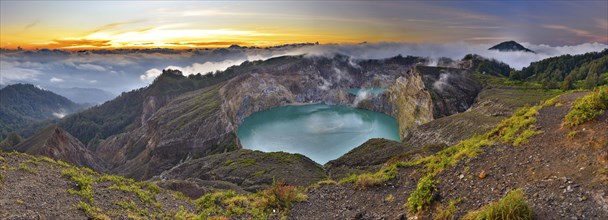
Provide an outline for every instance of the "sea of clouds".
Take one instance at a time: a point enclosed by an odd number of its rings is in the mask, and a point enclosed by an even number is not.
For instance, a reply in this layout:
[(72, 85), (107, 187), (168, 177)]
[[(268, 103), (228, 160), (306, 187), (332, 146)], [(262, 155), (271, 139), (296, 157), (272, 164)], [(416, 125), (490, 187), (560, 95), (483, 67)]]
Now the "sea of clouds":
[(589, 43), (572, 46), (559, 46), (537, 45), (526, 43), (521, 44), (537, 53), (517, 52), (501, 52), (487, 49), (493, 45), (485, 45), (462, 43), (432, 44), (402, 43), (328, 44), (324, 45), (290, 46), (266, 49), (260, 48), (242, 48), (177, 51), (161, 50), (137, 51), (131, 50), (104, 52), (26, 51), (15, 52), (3, 51), (0, 55), (0, 84), (5, 85), (16, 83), (30, 83), (47, 88), (69, 88), (74, 87), (102, 89), (116, 94), (145, 86), (153, 81), (165, 68), (179, 69), (186, 75), (219, 71), (246, 61), (261, 60), (287, 55), (330, 56), (337, 54), (347, 55), (355, 59), (379, 59), (391, 57), (398, 55), (427, 57), (433, 60), (445, 57), (457, 60), (462, 58), (467, 54), (476, 54), (501, 61), (508, 64), (513, 68), (520, 69), (536, 61), (551, 57), (567, 54), (580, 54), (607, 49), (608, 45), (596, 43)]

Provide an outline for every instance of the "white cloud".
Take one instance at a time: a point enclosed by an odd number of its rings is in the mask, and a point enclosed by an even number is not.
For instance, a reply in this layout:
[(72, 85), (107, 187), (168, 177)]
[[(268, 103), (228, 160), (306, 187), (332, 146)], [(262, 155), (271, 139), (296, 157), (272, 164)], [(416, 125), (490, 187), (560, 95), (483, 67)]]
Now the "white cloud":
[(42, 72), (34, 69), (23, 68), (19, 66), (19, 62), (11, 62), (0, 60), (0, 84), (8, 84), (19, 81), (38, 81), (38, 76), (42, 75)]
[(57, 118), (64, 118), (67, 114), (64, 112), (53, 112), (52, 115)]
[[(357, 67), (358, 59), (380, 59), (392, 57), (400, 54), (404, 56), (408, 55), (426, 57), (436, 60), (440, 57), (446, 57), (457, 60), (461, 59), (467, 54), (472, 53), (504, 62), (517, 69), (527, 66), (532, 62), (555, 56), (566, 54), (579, 54), (606, 49), (608, 45), (596, 43), (589, 43), (580, 45), (555, 47), (546, 45), (535, 45), (522, 42), (523, 45), (537, 52), (536, 54), (519, 52), (501, 52), (488, 50), (492, 45), (482, 45), (465, 42), (443, 44), (387, 43), (347, 44), (335, 44), (295, 47), (290, 46), (266, 49), (245, 49), (231, 50), (227, 49), (207, 50), (200, 49), (165, 52), (122, 51), (113, 53), (77, 52), (64, 52), (55, 54), (41, 53), (28, 54), (24, 53), (0, 53), (0, 84), (9, 84), (19, 82), (26, 82), (48, 86), (59, 82), (47, 80), (54, 76), (65, 80), (61, 85), (68, 87), (78, 87), (84, 83), (93, 87), (110, 91), (117, 93), (145, 86), (162, 73), (162, 67), (182, 70), (184, 75), (213, 72), (219, 70), (224, 70), (233, 65), (238, 65), (245, 61), (264, 60), (275, 57), (287, 55), (332, 56), (338, 53), (352, 57), (349, 61), (353, 67)], [(68, 79), (83, 79), (81, 80), (67, 80)], [(336, 71), (337, 78), (340, 72)]]
[(64, 64), (68, 66), (72, 67), (79, 70), (91, 71), (95, 71), (104, 72), (108, 70), (104, 67), (99, 65), (87, 63), (78, 64), (71, 61), (65, 61)]
[(82, 70), (90, 70), (103, 72), (104, 71), (108, 71), (103, 66), (92, 64), (82, 64), (78, 65), (78, 68)]
[(306, 54), (314, 56), (332, 56), (337, 53), (347, 55), (357, 59), (381, 59), (395, 56), (400, 54), (404, 56), (410, 55), (415, 56), (428, 57), (435, 60), (441, 57), (446, 57), (457, 60), (461, 59), (467, 54), (477, 54), (488, 58), (492, 58), (506, 63), (516, 69), (520, 69), (529, 65), (530, 63), (551, 57), (567, 54), (573, 55), (596, 51), (601, 51), (608, 48), (608, 45), (597, 43), (589, 43), (571, 46), (552, 47), (545, 45), (535, 45), (527, 43), (522, 44), (537, 53), (517, 52), (503, 52), (487, 49), (494, 45), (483, 45), (460, 42), (459, 43), (439, 44), (394, 43), (343, 44), (322, 45), (306, 47), (302, 47), (285, 53), (287, 55), (293, 55)]
[(60, 78), (54, 77), (52, 77), (49, 81), (53, 83), (58, 82), (63, 82), (64, 80)]
[(176, 66), (168, 66), (164, 69), (174, 69), (179, 70), (185, 75), (191, 75), (200, 73), (203, 74), (210, 73), (208, 72), (221, 71), (226, 70), (229, 66), (239, 65), (245, 61), (247, 60), (223, 60), (225, 61), (215, 62), (194, 63), (192, 65), (184, 67)]
[(156, 68), (154, 68), (146, 71), (144, 75), (140, 75), (140, 80), (145, 81), (153, 80), (154, 79), (158, 76), (161, 75), (162, 71)]

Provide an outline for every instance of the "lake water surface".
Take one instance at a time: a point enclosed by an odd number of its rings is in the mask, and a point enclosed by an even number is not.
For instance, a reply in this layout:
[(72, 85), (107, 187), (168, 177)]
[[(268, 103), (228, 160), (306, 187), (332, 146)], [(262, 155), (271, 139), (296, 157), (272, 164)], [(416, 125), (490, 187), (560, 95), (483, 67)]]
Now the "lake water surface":
[(285, 106), (257, 112), (246, 118), (236, 132), (242, 146), (246, 149), (258, 150), (268, 152), (282, 151), (292, 153), (299, 153), (305, 155), (318, 163), (322, 164), (339, 157), (371, 138), (382, 138), (399, 141), (398, 126), (396, 120), (386, 114), (343, 106), (337, 106), (318, 104), (312, 105)]

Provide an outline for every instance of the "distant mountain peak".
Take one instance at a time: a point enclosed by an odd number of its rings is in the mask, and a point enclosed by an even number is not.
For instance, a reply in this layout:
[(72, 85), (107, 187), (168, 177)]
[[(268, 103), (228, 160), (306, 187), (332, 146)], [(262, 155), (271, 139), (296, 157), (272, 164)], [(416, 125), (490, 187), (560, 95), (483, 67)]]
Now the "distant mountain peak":
[(535, 53), (535, 52), (514, 41), (507, 41), (500, 43), (488, 49), (491, 50), (497, 50), (502, 52), (506, 52), (521, 51), (526, 52)]

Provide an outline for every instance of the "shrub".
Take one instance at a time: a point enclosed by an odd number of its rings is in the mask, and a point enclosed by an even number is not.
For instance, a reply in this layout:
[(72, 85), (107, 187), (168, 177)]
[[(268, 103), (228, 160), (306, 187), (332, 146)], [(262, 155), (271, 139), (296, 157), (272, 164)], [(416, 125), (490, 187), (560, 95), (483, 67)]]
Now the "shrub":
[(591, 120), (603, 114), (608, 107), (608, 87), (604, 86), (596, 89), (589, 94), (583, 97), (577, 99), (573, 104), (569, 113), (565, 116), (564, 120), (564, 124), (568, 126), (576, 126)]
[(266, 198), (266, 203), (262, 205), (264, 209), (273, 208), (290, 210), (294, 202), (301, 202), (307, 199), (306, 195), (302, 193), (294, 186), (287, 185), (285, 182), (275, 182), (272, 187), (262, 192), (262, 196)]
[(507, 195), (497, 202), (491, 203), (483, 207), (479, 210), (467, 213), (463, 219), (477, 220), (480, 219), (510, 219), (514, 220), (525, 219), (532, 219), (532, 210), (528, 203), (522, 190), (518, 189), (516, 190), (510, 191)]
[(414, 192), (411, 193), (409, 197), (407, 202), (410, 212), (413, 213), (420, 212), (426, 210), (431, 204), (433, 200), (433, 195), (436, 190), (435, 186), (436, 182), (433, 178), (432, 173), (421, 178), (418, 182), (417, 187)]

